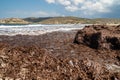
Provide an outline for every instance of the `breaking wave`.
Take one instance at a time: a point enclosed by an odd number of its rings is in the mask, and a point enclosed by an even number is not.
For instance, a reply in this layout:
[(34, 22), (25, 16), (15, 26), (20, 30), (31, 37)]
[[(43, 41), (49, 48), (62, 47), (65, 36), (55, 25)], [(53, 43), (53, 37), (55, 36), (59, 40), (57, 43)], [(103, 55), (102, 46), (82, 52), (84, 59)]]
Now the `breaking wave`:
[(68, 31), (78, 29), (82, 29), (85, 25), (89, 25), (87, 24), (60, 24), (56, 25), (58, 24), (54, 25), (50, 25), (46, 24), (47, 25), (39, 24), (33, 24), (29, 25), (0, 25), (0, 35), (12, 35), (10, 36), (19, 34), (24, 35), (37, 35), (44, 34), (49, 32), (60, 31)]

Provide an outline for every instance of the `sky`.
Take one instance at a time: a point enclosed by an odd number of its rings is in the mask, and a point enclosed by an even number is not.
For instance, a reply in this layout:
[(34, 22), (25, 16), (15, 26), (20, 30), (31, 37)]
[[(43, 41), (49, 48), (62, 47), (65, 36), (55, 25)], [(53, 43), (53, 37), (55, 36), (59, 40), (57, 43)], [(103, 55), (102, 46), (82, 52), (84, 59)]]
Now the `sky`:
[(9, 18), (14, 17), (18, 18), (35, 17), (48, 17), (65, 16), (73, 16), (85, 18), (120, 18), (120, 0), (0, 0), (0, 18)]

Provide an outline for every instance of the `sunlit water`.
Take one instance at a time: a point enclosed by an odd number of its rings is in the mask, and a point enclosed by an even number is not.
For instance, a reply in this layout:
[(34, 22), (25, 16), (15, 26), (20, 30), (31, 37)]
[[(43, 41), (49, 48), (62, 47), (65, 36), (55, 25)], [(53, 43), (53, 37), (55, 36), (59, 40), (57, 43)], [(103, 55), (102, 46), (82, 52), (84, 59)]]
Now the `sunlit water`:
[(33, 24), (29, 25), (0, 25), (0, 35), (15, 35), (19, 34), (24, 35), (37, 35), (44, 34), (49, 32), (60, 31), (68, 31), (72, 30), (81, 29), (86, 25), (91, 25), (89, 24), (66, 24), (52, 25), (48, 25), (36, 24)]

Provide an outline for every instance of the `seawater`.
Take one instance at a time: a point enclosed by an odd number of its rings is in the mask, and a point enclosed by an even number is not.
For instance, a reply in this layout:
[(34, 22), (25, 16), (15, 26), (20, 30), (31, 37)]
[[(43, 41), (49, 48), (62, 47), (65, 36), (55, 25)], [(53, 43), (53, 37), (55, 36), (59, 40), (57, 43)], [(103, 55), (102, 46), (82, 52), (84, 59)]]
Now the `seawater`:
[(56, 24), (50, 25), (46, 24), (42, 25), (44, 24), (36, 24), (22, 25), (11, 25), (7, 24), (5, 25), (0, 25), (0, 35), (12, 35), (10, 36), (15, 35), (19, 35), (17, 34), (26, 35), (37, 35), (44, 34), (49, 32), (60, 31), (68, 31), (77, 29), (81, 29), (86, 25), (91, 25), (89, 24), (58, 24), (54, 25)]

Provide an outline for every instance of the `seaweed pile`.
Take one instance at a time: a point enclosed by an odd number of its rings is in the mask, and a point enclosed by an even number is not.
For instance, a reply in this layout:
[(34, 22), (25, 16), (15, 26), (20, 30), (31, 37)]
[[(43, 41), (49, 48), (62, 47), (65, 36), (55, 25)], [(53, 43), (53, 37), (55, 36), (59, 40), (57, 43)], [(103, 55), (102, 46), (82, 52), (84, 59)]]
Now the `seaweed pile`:
[(0, 80), (120, 80), (120, 37), (119, 33), (120, 35), (119, 29), (120, 31), (120, 26), (116, 26), (96, 25), (90, 25), (92, 26), (87, 26), (84, 28), (85, 29), (66, 32), (57, 32), (49, 33), (37, 36), (20, 35), (12, 36), (0, 36)]

